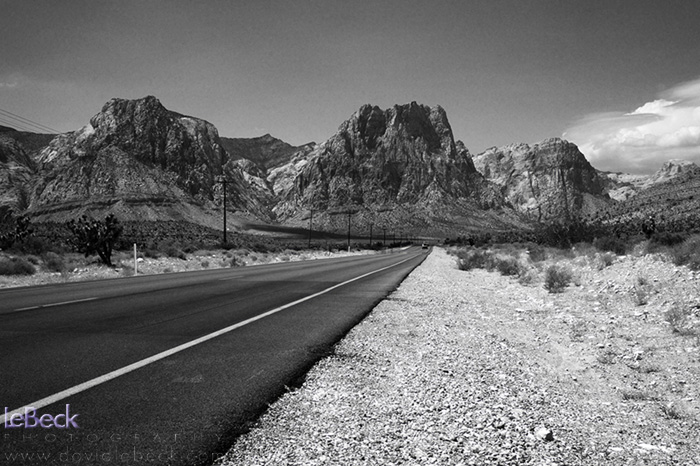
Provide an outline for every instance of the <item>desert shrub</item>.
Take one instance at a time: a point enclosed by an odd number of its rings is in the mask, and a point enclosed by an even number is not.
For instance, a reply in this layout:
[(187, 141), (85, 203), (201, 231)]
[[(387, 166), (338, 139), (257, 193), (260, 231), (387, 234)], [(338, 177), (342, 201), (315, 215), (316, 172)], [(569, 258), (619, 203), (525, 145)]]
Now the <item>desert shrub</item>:
[(617, 237), (613, 236), (605, 236), (600, 238), (596, 238), (593, 242), (593, 246), (599, 250), (603, 252), (612, 252), (618, 255), (626, 255), (626, 243), (621, 239)]
[(552, 265), (545, 270), (545, 281), (544, 285), (545, 289), (551, 293), (558, 293), (563, 291), (568, 286), (572, 279), (572, 274), (568, 269), (556, 265)]
[(486, 251), (479, 249), (460, 249), (456, 251), (458, 269), (466, 271), (478, 268), (485, 268), (486, 260), (489, 255)]
[(29, 254), (24, 257), (25, 259), (26, 260), (33, 265), (37, 266), (40, 262), (40, 260), (37, 256)]
[(46, 269), (52, 272), (63, 272), (66, 270), (66, 266), (62, 257), (54, 252), (46, 252), (42, 257)]
[(537, 282), (539, 278), (537, 269), (533, 268), (522, 268), (518, 275), (518, 282), (522, 285), (529, 285)]
[(202, 260), (200, 264), (202, 268), (208, 268), (210, 265), (209, 261), (205, 260)]
[(609, 252), (604, 252), (606, 253), (596, 255), (595, 263), (598, 270), (601, 270), (613, 264), (615, 257), (613, 253)]
[(245, 266), (245, 262), (239, 257), (235, 256), (231, 258), (229, 263), (229, 267), (238, 267)]
[(161, 250), (167, 257), (176, 258), (183, 260), (187, 259), (186, 253), (182, 249), (179, 243), (170, 241), (161, 244), (160, 247)]
[(262, 253), (270, 252), (270, 248), (265, 244), (260, 242), (257, 242), (251, 245), (251, 249), (255, 252)]
[(145, 258), (151, 258), (156, 259), (160, 257), (160, 254), (158, 250), (154, 248), (147, 248), (143, 249), (142, 253)]
[(529, 243), (525, 246), (527, 247), (528, 254), (530, 258), (533, 262), (540, 262), (546, 260), (546, 252), (545, 248), (540, 245), (533, 243)]
[(652, 291), (652, 285), (645, 276), (639, 275), (636, 279), (632, 290), (632, 294), (633, 300), (637, 306), (645, 305), (649, 302), (649, 297)]
[(607, 349), (599, 354), (596, 359), (600, 363), (606, 365), (610, 365), (615, 363), (617, 359), (617, 354), (611, 349)]
[(685, 240), (684, 242), (673, 247), (671, 252), (675, 265), (685, 265), (694, 270), (700, 270), (700, 235), (695, 235)]
[(11, 258), (0, 258), (0, 275), (33, 275), (36, 271), (35, 267), (31, 263), (24, 259), (19, 257), (13, 257)]
[(695, 331), (691, 317), (692, 315), (692, 308), (687, 305), (676, 305), (665, 313), (665, 319), (671, 326), (673, 332), (682, 335), (691, 335), (695, 334)]
[(3, 208), (0, 212), (0, 249), (7, 249), (12, 247), (15, 243), (19, 242), (32, 235), (33, 231), (29, 224), (29, 219), (25, 216), (15, 216), (12, 209)]
[(39, 255), (39, 256), (48, 251), (58, 252), (62, 249), (55, 244), (50, 243), (44, 238), (32, 235), (25, 238), (15, 244), (14, 249), (27, 254)]
[(499, 257), (495, 258), (496, 268), (502, 275), (507, 276), (515, 276), (520, 274), (521, 267), (517, 259), (511, 256), (507, 256), (505, 257)]
[(688, 416), (687, 411), (683, 409), (683, 408), (672, 403), (662, 404), (660, 408), (663, 415), (669, 419), (679, 420), (684, 418)]
[(282, 255), (281, 257), (280, 255), (280, 260), (285, 262), (290, 261), (290, 257), (287, 255)]
[(667, 232), (657, 232), (650, 236), (650, 245), (673, 246), (683, 243), (687, 239), (687, 235), (679, 233)]
[(621, 395), (623, 400), (630, 401), (653, 401), (658, 400), (658, 397), (646, 391), (625, 389), (621, 391)]

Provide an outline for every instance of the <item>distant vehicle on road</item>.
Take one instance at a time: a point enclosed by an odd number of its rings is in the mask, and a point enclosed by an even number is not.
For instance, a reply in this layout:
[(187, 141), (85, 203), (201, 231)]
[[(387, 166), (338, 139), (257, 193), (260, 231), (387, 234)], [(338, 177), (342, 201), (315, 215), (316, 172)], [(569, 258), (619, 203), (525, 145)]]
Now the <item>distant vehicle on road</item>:
[(422, 243), (422, 249), (428, 249), (428, 244), (426, 243)]

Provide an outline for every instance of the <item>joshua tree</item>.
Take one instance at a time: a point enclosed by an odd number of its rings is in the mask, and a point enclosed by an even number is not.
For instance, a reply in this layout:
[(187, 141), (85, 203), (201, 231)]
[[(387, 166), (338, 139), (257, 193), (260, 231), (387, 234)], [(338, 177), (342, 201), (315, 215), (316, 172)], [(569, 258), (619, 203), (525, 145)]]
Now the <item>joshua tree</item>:
[(113, 214), (109, 214), (103, 222), (96, 220), (84, 215), (77, 220), (71, 220), (67, 222), (67, 226), (72, 232), (74, 236), (70, 241), (72, 245), (78, 252), (82, 252), (87, 256), (96, 252), (104, 264), (112, 267), (111, 258), (112, 251), (122, 231), (122, 228), (117, 219)]

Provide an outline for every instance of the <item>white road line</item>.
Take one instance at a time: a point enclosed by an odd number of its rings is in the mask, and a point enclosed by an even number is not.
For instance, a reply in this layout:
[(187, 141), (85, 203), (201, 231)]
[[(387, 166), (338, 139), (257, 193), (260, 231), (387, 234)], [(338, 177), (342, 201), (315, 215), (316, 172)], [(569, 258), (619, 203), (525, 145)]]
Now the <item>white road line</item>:
[(241, 278), (246, 276), (244, 275), (236, 275), (238, 276), (234, 276), (225, 278), (218, 279), (221, 281), (226, 281)]
[(28, 307), (15, 309), (16, 312), (21, 311), (51, 307), (75, 303), (90, 301), (98, 299), (97, 297), (90, 297), (92, 298), (87, 298), (69, 301), (48, 304)]
[(24, 414), (26, 408), (39, 409), (106, 382), (131, 372), (189, 348), (227, 333), (251, 323), (327, 293), (333, 290), (353, 282), (396, 266), (415, 258), (414, 256), (391, 265), (359, 276), (335, 285), (321, 291), (289, 303), (217, 331), (139, 361), (49, 396), (8, 412), (0, 417), (0, 424), (3, 424), (15, 414)]

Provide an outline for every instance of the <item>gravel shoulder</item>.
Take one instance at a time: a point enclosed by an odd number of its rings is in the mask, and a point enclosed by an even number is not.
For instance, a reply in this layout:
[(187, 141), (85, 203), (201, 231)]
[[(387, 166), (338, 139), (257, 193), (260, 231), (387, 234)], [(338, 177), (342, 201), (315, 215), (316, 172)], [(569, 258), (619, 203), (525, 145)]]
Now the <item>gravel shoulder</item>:
[[(437, 247), (417, 269), (337, 345), (334, 352), (310, 370), (303, 385), (282, 396), (218, 463), (225, 465), (366, 465), (425, 464), (458, 465), (578, 465), (700, 465), (700, 395), (700, 343), (696, 332), (674, 333), (666, 314), (680, 306), (688, 310), (686, 324), (696, 329), (700, 294), (698, 275), (654, 256), (632, 255), (618, 258), (607, 268), (584, 256), (564, 260), (574, 273), (575, 283), (559, 294), (548, 294), (537, 276), (526, 285), (492, 271), (458, 271), (454, 257)], [(643, 301), (639, 297), (639, 281), (645, 282)]]

